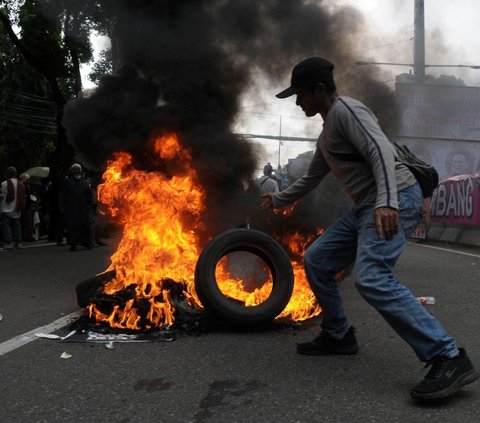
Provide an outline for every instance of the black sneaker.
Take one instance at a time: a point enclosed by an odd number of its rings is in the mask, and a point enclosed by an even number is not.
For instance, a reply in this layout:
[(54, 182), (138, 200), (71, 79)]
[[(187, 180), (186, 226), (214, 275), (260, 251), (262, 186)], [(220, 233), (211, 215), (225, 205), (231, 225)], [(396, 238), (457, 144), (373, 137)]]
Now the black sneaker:
[(411, 397), (415, 399), (437, 399), (444, 398), (453, 394), (459, 390), (463, 386), (473, 382), (478, 379), (480, 375), (474, 367), (463, 348), (459, 348), (459, 355), (451, 359), (444, 357), (435, 358), (427, 363), (425, 367), (431, 366), (430, 370), (423, 380), (411, 391)]
[(349, 355), (356, 354), (359, 349), (354, 333), (356, 328), (350, 327), (345, 335), (342, 339), (338, 340), (332, 337), (323, 331), (313, 341), (305, 343), (297, 344), (297, 353), (307, 355), (323, 355), (340, 354)]

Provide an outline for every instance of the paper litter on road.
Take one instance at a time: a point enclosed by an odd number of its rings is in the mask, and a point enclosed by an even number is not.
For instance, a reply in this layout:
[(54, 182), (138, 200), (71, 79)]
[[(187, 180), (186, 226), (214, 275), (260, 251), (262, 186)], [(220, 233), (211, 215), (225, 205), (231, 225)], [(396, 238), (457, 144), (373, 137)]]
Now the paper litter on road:
[(35, 333), (36, 338), (42, 338), (70, 342), (90, 342), (107, 343), (107, 349), (113, 349), (113, 342), (169, 342), (175, 339), (171, 333), (163, 331), (152, 333), (126, 334), (118, 333), (120, 334), (107, 334), (90, 331), (78, 331), (74, 330), (63, 336), (50, 333)]
[(44, 333), (36, 333), (35, 336), (40, 338), (55, 339), (62, 339), (62, 337), (54, 334)]
[(130, 342), (170, 342), (175, 339), (173, 335), (164, 331), (162, 331), (151, 333), (127, 334), (122, 333), (116, 334), (106, 333), (108, 334), (89, 331), (84, 331), (78, 332), (78, 331), (73, 335), (65, 338), (65, 342), (88, 342), (105, 343), (107, 344), (111, 342), (123, 343)]
[(73, 330), (65, 336), (60, 339), (64, 340), (74, 335), (75, 333), (76, 335), (76, 330)]
[(72, 357), (72, 355), (66, 352), (63, 352), (60, 357), (63, 359), (67, 359)]
[(65, 336), (61, 336), (49, 333), (36, 333), (35, 336), (37, 337), (50, 339), (57, 340), (63, 340), (68, 338), (76, 333), (76, 331), (71, 331), (70, 333)]

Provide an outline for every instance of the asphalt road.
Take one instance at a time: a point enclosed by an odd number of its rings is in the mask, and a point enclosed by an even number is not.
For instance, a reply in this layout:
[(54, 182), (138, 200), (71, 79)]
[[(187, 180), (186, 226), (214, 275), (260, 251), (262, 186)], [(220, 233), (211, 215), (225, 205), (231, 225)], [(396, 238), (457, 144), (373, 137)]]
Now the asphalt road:
[[(38, 328), (51, 328), (50, 324), (78, 310), (75, 293), (75, 284), (106, 269), (116, 244), (112, 241), (109, 246), (71, 252), (66, 248), (38, 243), (0, 255), (0, 311), (4, 317), (0, 324), (0, 423), (73, 422), (191, 422), (195, 423), (228, 422), (435, 422), (480, 422), (480, 382), (470, 385), (446, 402), (418, 403), (410, 399), (408, 390), (423, 377), (423, 366), (410, 349), (357, 293), (349, 276), (341, 283), (346, 309), (356, 329), (361, 349), (357, 356), (308, 357), (295, 354), (295, 343), (314, 338), (318, 329), (318, 320), (304, 323), (298, 328), (279, 326), (256, 332), (214, 331), (197, 336), (181, 335), (171, 342), (131, 343), (114, 343), (114, 349), (95, 343), (69, 343), (33, 337)], [(443, 245), (410, 244), (399, 262), (398, 275), (419, 296), (434, 296), (437, 304), (426, 306), (467, 351), (473, 362), (480, 366), (479, 272), (480, 266), (480, 251)], [(65, 327), (53, 332), (64, 336)], [(64, 351), (72, 356), (67, 359), (60, 358)]]

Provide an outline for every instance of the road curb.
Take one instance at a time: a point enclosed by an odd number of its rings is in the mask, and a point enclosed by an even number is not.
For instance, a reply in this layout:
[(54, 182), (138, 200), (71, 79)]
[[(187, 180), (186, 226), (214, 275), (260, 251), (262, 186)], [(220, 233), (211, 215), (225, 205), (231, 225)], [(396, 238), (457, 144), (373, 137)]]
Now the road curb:
[(432, 224), (428, 231), (428, 239), (430, 240), (456, 244), (469, 246), (480, 247), (480, 227), (474, 226), (463, 226), (457, 225), (448, 226), (444, 224), (432, 223)]

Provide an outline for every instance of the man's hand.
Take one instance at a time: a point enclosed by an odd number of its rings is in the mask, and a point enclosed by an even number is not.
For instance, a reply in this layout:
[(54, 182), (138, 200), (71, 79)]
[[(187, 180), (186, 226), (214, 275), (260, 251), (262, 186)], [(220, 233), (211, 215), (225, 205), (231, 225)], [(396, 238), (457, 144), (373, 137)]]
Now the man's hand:
[(398, 233), (399, 227), (399, 215), (398, 210), (392, 208), (386, 207), (382, 207), (375, 209), (375, 228), (378, 236), (387, 240), (391, 240)]
[(273, 202), (272, 193), (267, 193), (263, 195), (262, 196), (263, 201), (259, 204), (258, 209), (262, 211), (268, 210), (269, 209), (273, 209)]

